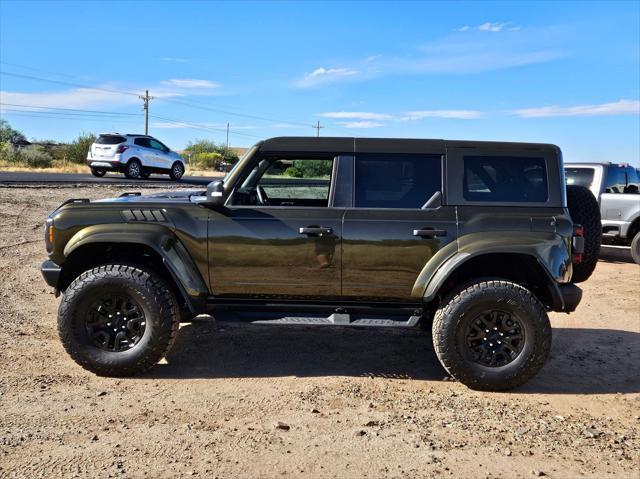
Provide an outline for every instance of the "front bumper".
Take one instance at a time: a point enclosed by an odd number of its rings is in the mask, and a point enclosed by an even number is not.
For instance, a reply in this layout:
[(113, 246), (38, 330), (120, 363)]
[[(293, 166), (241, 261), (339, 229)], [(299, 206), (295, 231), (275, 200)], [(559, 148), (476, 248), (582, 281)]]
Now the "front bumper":
[(61, 273), (62, 268), (51, 260), (47, 260), (42, 263), (41, 268), (41, 272), (44, 278), (46, 283), (50, 286), (57, 289), (59, 280)]

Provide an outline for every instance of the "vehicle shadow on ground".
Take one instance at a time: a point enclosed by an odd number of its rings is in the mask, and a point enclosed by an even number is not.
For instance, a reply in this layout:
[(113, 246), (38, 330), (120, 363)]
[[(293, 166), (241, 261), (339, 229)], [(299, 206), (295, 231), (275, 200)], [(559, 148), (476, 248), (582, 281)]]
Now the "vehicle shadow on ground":
[(610, 263), (634, 263), (631, 254), (629, 247), (618, 247), (606, 245), (602, 245), (599, 257), (599, 260)]
[[(142, 376), (158, 378), (236, 378), (292, 376), (305, 377), (336, 376), (403, 378), (420, 380), (441, 381), (447, 375), (435, 356), (429, 332), (417, 328), (407, 329), (381, 329), (326, 327), (290, 327), (228, 323), (217, 323), (211, 319), (198, 319), (181, 328), (174, 346), (167, 357), (167, 363), (158, 365)], [(640, 377), (637, 373), (637, 366), (640, 362), (640, 333), (606, 329), (555, 328), (551, 357), (544, 368), (535, 378), (514, 392), (561, 394), (596, 394), (640, 392)]]

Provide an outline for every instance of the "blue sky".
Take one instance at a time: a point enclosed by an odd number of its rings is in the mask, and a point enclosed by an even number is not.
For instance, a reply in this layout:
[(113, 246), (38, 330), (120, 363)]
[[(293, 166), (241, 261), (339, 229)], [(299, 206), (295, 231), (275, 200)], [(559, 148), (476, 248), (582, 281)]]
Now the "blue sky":
[(152, 96), (150, 132), (177, 150), (196, 137), (224, 141), (226, 122), (231, 124), (230, 144), (245, 147), (270, 135), (315, 135), (311, 125), (320, 120), (325, 136), (373, 136), (552, 142), (562, 147), (566, 161), (607, 161), (640, 163), (640, 1), (579, 2), (220, 2), (19, 2), (0, 0), (0, 103), (2, 116), (30, 138), (68, 140), (82, 131), (142, 132), (144, 123), (138, 94), (148, 87)]

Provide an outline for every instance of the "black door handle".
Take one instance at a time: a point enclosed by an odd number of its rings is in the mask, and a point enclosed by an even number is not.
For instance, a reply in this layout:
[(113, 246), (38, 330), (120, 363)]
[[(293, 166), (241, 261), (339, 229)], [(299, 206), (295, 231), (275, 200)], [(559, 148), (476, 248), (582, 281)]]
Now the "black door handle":
[(324, 227), (300, 227), (299, 230), (299, 234), (314, 235), (331, 234), (332, 232), (332, 228)]
[(438, 229), (427, 228), (425, 229), (417, 229), (413, 230), (413, 235), (418, 236), (424, 238), (443, 237), (447, 235), (447, 231)]

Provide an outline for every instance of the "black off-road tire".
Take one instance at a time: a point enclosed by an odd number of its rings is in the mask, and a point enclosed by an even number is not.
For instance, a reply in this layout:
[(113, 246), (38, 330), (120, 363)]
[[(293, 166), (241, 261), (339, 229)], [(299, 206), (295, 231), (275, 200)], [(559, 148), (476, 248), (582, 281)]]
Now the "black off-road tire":
[[(141, 373), (154, 365), (166, 355), (174, 341), (179, 327), (180, 311), (173, 293), (161, 279), (144, 270), (134, 266), (113, 264), (97, 267), (83, 273), (71, 283), (65, 292), (59, 308), (58, 325), (59, 336), (67, 352), (80, 366), (100, 376), (123, 377)], [(95, 345), (87, 331), (86, 320), (91, 304), (107, 291), (129, 295), (142, 309), (146, 323), (145, 329), (138, 343), (129, 349), (122, 351), (108, 351)]]
[(137, 179), (141, 177), (142, 170), (142, 166), (139, 160), (133, 157), (126, 165), (124, 171), (125, 176), (130, 179)]
[(171, 167), (170, 171), (169, 169), (169, 174), (170, 178), (174, 181), (180, 181), (183, 176), (185, 172), (185, 170), (184, 165), (180, 162), (175, 162)]
[(106, 170), (101, 169), (91, 168), (91, 172), (93, 176), (100, 178), (105, 176), (106, 172)]
[(635, 263), (640, 265), (640, 231), (638, 231), (635, 235), (631, 242), (631, 254), (632, 258)]
[(567, 185), (566, 189), (567, 195), (567, 205), (573, 222), (584, 226), (584, 252), (582, 262), (573, 265), (573, 273), (571, 281), (575, 283), (585, 282), (591, 275), (595, 268), (599, 257), (602, 238), (602, 228), (600, 210), (599, 204), (593, 194), (588, 188), (577, 185)]
[[(455, 293), (435, 313), (432, 329), (433, 342), (436, 354), (440, 362), (448, 373), (471, 389), (490, 391), (508, 390), (524, 384), (542, 368), (550, 353), (552, 334), (550, 323), (544, 307), (538, 299), (527, 289), (515, 283), (499, 280), (487, 280), (477, 282)], [(496, 367), (490, 367), (475, 361), (465, 349), (467, 327), (484, 308), (495, 309), (506, 312), (519, 320), (524, 332), (524, 341), (520, 353), (508, 364)]]

